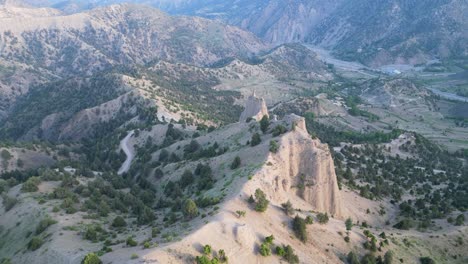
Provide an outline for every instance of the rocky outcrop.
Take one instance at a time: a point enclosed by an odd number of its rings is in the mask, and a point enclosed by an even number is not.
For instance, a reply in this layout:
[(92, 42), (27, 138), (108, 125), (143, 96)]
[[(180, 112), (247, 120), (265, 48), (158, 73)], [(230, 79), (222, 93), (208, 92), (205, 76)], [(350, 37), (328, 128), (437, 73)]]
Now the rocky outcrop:
[(252, 118), (258, 121), (264, 116), (264, 115), (269, 116), (267, 107), (266, 106), (265, 99), (256, 97), (255, 93), (252, 94), (252, 95), (248, 97), (245, 107), (244, 111), (242, 112), (240, 117), (239, 122), (245, 122), (247, 119)]
[(276, 154), (272, 154), (268, 161), (273, 165), (264, 167), (256, 177), (258, 181), (255, 185), (265, 191), (271, 200), (276, 204), (280, 204), (298, 197), (311, 205), (314, 210), (321, 212), (326, 212), (335, 217), (340, 218), (344, 216), (343, 211), (338, 183), (331, 154), (327, 144), (323, 144), (317, 139), (312, 139), (306, 130), (304, 118), (294, 115), (288, 115), (281, 122), (287, 123), (292, 131), (284, 135), (278, 140), (280, 147)]

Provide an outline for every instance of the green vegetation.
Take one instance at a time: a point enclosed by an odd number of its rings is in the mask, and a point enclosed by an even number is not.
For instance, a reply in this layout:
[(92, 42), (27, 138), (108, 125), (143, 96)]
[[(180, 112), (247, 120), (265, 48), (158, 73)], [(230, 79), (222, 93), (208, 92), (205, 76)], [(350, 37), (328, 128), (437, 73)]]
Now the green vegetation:
[(260, 121), (259, 124), (260, 122), (260, 127), (261, 131), (265, 134), (267, 131), (270, 124), (269, 117), (266, 115), (264, 115)]
[(50, 226), (57, 223), (58, 222), (48, 217), (44, 218), (46, 219), (41, 220), (36, 228), (35, 234), (38, 235), (42, 233), (44, 231)]
[(293, 230), (295, 234), (298, 239), (305, 243), (308, 240), (306, 223), (304, 219), (297, 215), (294, 219), (293, 222)]
[(138, 242), (133, 239), (132, 237), (128, 237), (126, 241), (126, 245), (130, 247), (134, 247), (138, 245)]
[(261, 143), (261, 139), (260, 134), (256, 133), (255, 132), (252, 136), (250, 143), (252, 147), (259, 145)]
[(346, 230), (349, 231), (351, 230), (353, 226), (353, 222), (351, 218), (347, 218), (345, 222)]
[(78, 111), (98, 105), (111, 100), (119, 96), (124, 91), (119, 91), (115, 88), (120, 86), (118, 79), (112, 74), (98, 74), (88, 79), (79, 79), (73, 78), (49, 83), (41, 84), (31, 89), (27, 96), (22, 97), (17, 101), (15, 109), (8, 117), (6, 124), (9, 124), (0, 128), (0, 139), (16, 139), (20, 137), (35, 126), (39, 125), (42, 120), (47, 116), (53, 113), (66, 113), (65, 120)]
[(183, 208), (183, 212), (184, 216), (188, 219), (192, 219), (196, 217), (198, 214), (198, 208), (196, 204), (193, 200), (189, 199), (187, 199), (184, 204)]
[(231, 169), (234, 170), (240, 167), (241, 165), (241, 158), (238, 156), (236, 156), (231, 165)]
[(35, 192), (38, 190), (38, 186), (41, 182), (40, 178), (38, 177), (30, 177), (23, 185), (21, 189), (24, 192)]
[(273, 153), (277, 153), (278, 149), (279, 151), (279, 146), (277, 142), (275, 140), (271, 140), (269, 146), (269, 151)]
[(460, 226), (464, 224), (465, 218), (464, 214), (460, 214), (460, 216), (459, 214), (455, 220), (455, 225)]
[(347, 256), (347, 260), (349, 264), (360, 264), (360, 262), (357, 255), (352, 251), (350, 252), (349, 252)]
[(348, 113), (353, 116), (362, 116), (368, 118), (369, 122), (375, 121), (380, 119), (379, 117), (367, 111), (359, 109), (357, 105), (362, 103), (362, 99), (358, 96), (348, 96), (346, 99), (346, 104), (349, 108)]
[[(403, 158), (398, 155), (392, 156), (385, 154), (389, 151), (383, 146), (372, 144), (365, 144), (360, 147), (344, 146), (339, 153), (333, 154), (338, 178), (352, 188), (359, 190), (361, 196), (370, 199), (379, 199), (390, 196), (392, 203), (398, 203), (400, 218), (394, 227), (405, 230), (415, 227), (419, 229), (427, 229), (431, 224), (430, 219), (443, 218), (455, 210), (465, 211), (468, 206), (468, 180), (461, 176), (467, 173), (468, 168), (457, 154), (451, 154), (416, 133), (406, 133), (415, 138), (414, 143), (410, 139), (399, 147), (400, 151), (411, 155), (411, 157)], [(416, 198), (402, 201), (402, 197), (407, 192)], [(365, 183), (361, 185), (356, 184), (357, 179)], [(432, 186), (442, 186), (437, 189)]]
[(94, 253), (88, 253), (82, 261), (81, 264), (102, 264), (102, 262), (98, 256)]
[(429, 257), (421, 257), (420, 259), (420, 263), (423, 264), (436, 264), (436, 262), (432, 259)]
[(386, 264), (393, 264), (394, 262), (394, 257), (395, 259), (394, 255), (395, 255), (393, 251), (390, 250), (386, 252), (384, 256), (384, 260), (383, 263)]
[(281, 247), (277, 246), (276, 249), (276, 254), (282, 257), (287, 262), (291, 264), (297, 264), (299, 263), (299, 259), (298, 256), (294, 253), (294, 249), (289, 245)]
[(8, 212), (10, 210), (17, 204), (18, 200), (16, 198), (8, 196), (9, 195), (3, 194), (2, 197), (2, 201), (4, 208), (5, 206), (5, 211)]
[(28, 245), (28, 249), (34, 251), (38, 249), (42, 246), (44, 242), (43, 242), (42, 238), (38, 237), (39, 236), (35, 236), (29, 241)]
[(270, 256), (271, 254), (271, 248), (273, 245), (274, 237), (275, 236), (271, 235), (267, 237), (266, 236), (263, 242), (260, 246), (260, 254), (263, 256)]
[(2, 164), (4, 168), (8, 168), (8, 164), (9, 160), (13, 157), (11, 154), (7, 149), (3, 149), (0, 153), (0, 157), (2, 160)]
[(206, 256), (207, 255), (211, 254), (211, 246), (209, 245), (205, 245), (203, 248), (203, 252)]
[(118, 216), (115, 218), (114, 219), (112, 223), (112, 226), (118, 228), (125, 227), (127, 224), (124, 218), (120, 216)]
[(286, 203), (281, 204), (282, 207), (284, 211), (287, 215), (292, 215), (294, 213), (294, 209), (292, 204), (289, 199)]
[(246, 213), (246, 211), (237, 210), (236, 213), (239, 219), (240, 218), (245, 217)]
[(318, 221), (320, 224), (324, 224), (328, 223), (329, 219), (329, 217), (327, 213), (318, 213), (317, 216)]
[(342, 131), (337, 130), (330, 126), (325, 125), (315, 120), (312, 115), (306, 115), (306, 125), (309, 133), (316, 137), (320, 138), (321, 141), (326, 143), (332, 146), (339, 146), (341, 142), (346, 142), (356, 144), (372, 144), (385, 143), (390, 141), (396, 138), (402, 134), (402, 130), (394, 129), (390, 133), (381, 132), (361, 133), (348, 130)]
[(282, 125), (278, 125), (273, 129), (272, 134), (275, 138), (276, 137), (287, 132), (287, 128)]
[(212, 254), (212, 249), (210, 245), (206, 245), (204, 246), (203, 247), (203, 255), (201, 256), (196, 256), (195, 260), (197, 264), (211, 264), (226, 263), (228, 262), (228, 258), (224, 250), (220, 249), (218, 252), (218, 256), (213, 256), (211, 259), (210, 255)]
[(269, 200), (266, 197), (265, 193), (260, 189), (256, 189), (255, 194), (255, 210), (258, 212), (265, 212), (267, 209), (269, 204)]

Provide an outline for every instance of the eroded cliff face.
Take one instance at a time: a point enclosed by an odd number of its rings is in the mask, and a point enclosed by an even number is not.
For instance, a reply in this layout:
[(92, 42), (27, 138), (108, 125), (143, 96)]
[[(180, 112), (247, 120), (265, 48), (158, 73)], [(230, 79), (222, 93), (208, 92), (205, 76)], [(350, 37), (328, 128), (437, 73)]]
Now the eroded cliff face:
[(287, 123), (291, 131), (277, 139), (273, 138), (272, 140), (277, 140), (280, 147), (277, 153), (271, 153), (266, 165), (260, 170), (256, 176), (256, 188), (261, 188), (268, 195), (272, 202), (278, 205), (287, 201), (299, 198), (311, 205), (317, 212), (326, 212), (335, 217), (340, 218), (344, 216), (343, 211), (338, 183), (331, 154), (327, 144), (323, 144), (317, 139), (312, 139), (306, 129), (304, 118), (294, 115), (290, 115), (285, 117), (282, 121)]
[(244, 111), (242, 112), (240, 117), (239, 122), (245, 122), (247, 119), (252, 118), (258, 121), (261, 120), (264, 115), (265, 115), (269, 116), (267, 107), (266, 106), (265, 99), (256, 97), (255, 93), (248, 97), (245, 107)]

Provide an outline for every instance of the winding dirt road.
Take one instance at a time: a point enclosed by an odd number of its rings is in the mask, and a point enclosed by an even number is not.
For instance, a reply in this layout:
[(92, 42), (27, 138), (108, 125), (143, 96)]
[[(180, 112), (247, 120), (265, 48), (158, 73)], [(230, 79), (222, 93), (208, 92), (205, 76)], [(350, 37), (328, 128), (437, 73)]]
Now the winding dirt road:
[(126, 137), (120, 142), (120, 148), (123, 150), (127, 157), (126, 159), (118, 171), (118, 173), (119, 175), (124, 173), (128, 171), (135, 155), (132, 148), (128, 145), (128, 142), (130, 138), (134, 135), (134, 131), (130, 131)]

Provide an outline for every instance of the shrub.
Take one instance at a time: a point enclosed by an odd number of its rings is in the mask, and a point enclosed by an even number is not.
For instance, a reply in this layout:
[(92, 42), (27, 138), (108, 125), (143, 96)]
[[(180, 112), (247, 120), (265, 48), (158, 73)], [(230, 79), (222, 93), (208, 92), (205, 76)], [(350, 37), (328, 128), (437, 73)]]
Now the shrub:
[(159, 168), (157, 168), (154, 173), (154, 175), (156, 179), (160, 179), (163, 178), (164, 174), (164, 172)]
[(212, 249), (210, 245), (205, 245), (203, 248), (203, 254), (207, 255), (211, 254)]
[(236, 156), (231, 165), (231, 169), (234, 170), (240, 167), (241, 163), (241, 160), (239, 156)]
[(279, 146), (275, 140), (271, 140), (269, 146), (269, 151), (273, 153), (277, 153), (279, 149)]
[(390, 250), (386, 252), (384, 256), (384, 259), (383, 263), (386, 264), (391, 264), (393, 263), (394, 255), (393, 251)]
[(285, 215), (292, 215), (294, 213), (294, 209), (292, 204), (289, 199), (286, 203), (281, 204), (282, 208), (283, 208), (285, 213), (287, 214)]
[(38, 189), (38, 185), (39, 185), (41, 181), (39, 177), (30, 177), (23, 185), (21, 190), (24, 192), (36, 192)]
[(237, 212), (236, 210), (236, 213), (238, 217), (238, 218), (245, 217), (246, 213), (246, 211), (242, 211), (238, 210)]
[(145, 241), (143, 245), (144, 249), (147, 249), (151, 247), (151, 243), (149, 241)]
[(197, 256), (196, 259), (196, 263), (199, 264), (212, 264), (211, 260), (205, 255), (201, 256)]
[(259, 145), (261, 142), (261, 138), (259, 134), (258, 133), (254, 133), (252, 136), (251, 141), (250, 143), (252, 147), (255, 146)]
[(275, 251), (277, 255), (282, 256), (280, 257), (284, 257), (286, 253), (285, 249), (283, 248), (285, 247), (277, 246)]
[(350, 252), (349, 252), (347, 256), (347, 260), (349, 264), (360, 264), (360, 262), (356, 254), (352, 251)]
[(98, 235), (96, 229), (92, 226), (88, 226), (84, 234), (84, 238), (87, 240), (93, 241), (97, 241), (97, 237)]
[(3, 205), (5, 208), (5, 210), (6, 212), (10, 210), (17, 204), (18, 200), (16, 198), (8, 196), (9, 195), (3, 195), (2, 197), (3, 201)]
[(285, 258), (287, 262), (291, 264), (295, 264), (299, 263), (299, 259), (297, 255), (294, 252), (293, 248), (289, 245), (284, 248), (285, 252), (284, 258)]
[(465, 220), (465, 216), (462, 214), (460, 214), (460, 216), (459, 214), (455, 220), (455, 225), (459, 226), (463, 225)]
[(184, 188), (190, 185), (194, 182), (194, 178), (193, 173), (189, 170), (185, 170), (181, 177), (180, 181), (180, 185), (183, 189)]
[(318, 213), (317, 216), (318, 221), (320, 224), (324, 224), (328, 223), (329, 219), (329, 217), (327, 213)]
[(305, 219), (306, 224), (310, 225), (314, 223), (313, 218), (311, 216), (307, 216)]
[(345, 222), (346, 230), (349, 231), (352, 229), (353, 223), (351, 218), (347, 218)]
[(43, 240), (39, 237), (35, 236), (29, 241), (28, 245), (28, 249), (34, 251), (38, 249), (42, 246), (43, 242)]
[(168, 150), (164, 149), (160, 151), (159, 160), (160, 162), (164, 162), (168, 160), (170, 153), (169, 154)]
[(293, 222), (293, 230), (295, 233), (296, 237), (300, 239), (302, 242), (306, 242), (307, 240), (307, 235), (306, 224), (304, 219), (297, 215), (294, 219)]
[(152, 232), (151, 235), (152, 233), (152, 238), (158, 237), (157, 236), (160, 232), (158, 228), (154, 227), (153, 227), (151, 231)]
[(130, 258), (133, 259), (138, 259), (138, 255), (135, 253), (133, 253)]
[(138, 245), (137, 241), (135, 241), (132, 237), (128, 237), (126, 241), (126, 245), (132, 247), (134, 247)]
[(95, 253), (90, 253), (85, 256), (81, 263), (84, 264), (102, 264), (102, 262), (99, 258)]
[(192, 219), (198, 215), (198, 208), (195, 202), (191, 199), (187, 199), (185, 202), (182, 210), (184, 215), (187, 219)]
[(285, 127), (281, 125), (277, 125), (273, 130), (272, 134), (274, 137), (278, 136), (287, 132), (287, 131), (286, 127)]
[(344, 239), (345, 242), (349, 243), (350, 241), (350, 237), (349, 236), (345, 236)]
[(123, 217), (119, 216), (115, 217), (112, 223), (112, 226), (117, 228), (124, 227), (127, 225), (127, 224)]
[(370, 241), (366, 241), (363, 245), (364, 248), (369, 250), (373, 252), (375, 252), (377, 250), (377, 246), (375, 237), (371, 237), (371, 240)]
[(421, 257), (420, 260), (421, 264), (436, 264), (436, 262), (432, 259), (429, 257)]
[(403, 230), (409, 230), (413, 225), (411, 220), (409, 219), (404, 219), (402, 220), (398, 223), (393, 226), (395, 228)]
[(261, 131), (265, 134), (267, 131), (270, 123), (269, 121), (269, 117), (266, 115), (264, 115), (260, 121), (260, 127)]
[(184, 152), (187, 153), (193, 153), (201, 149), (201, 146), (196, 140), (192, 140), (189, 144), (184, 147)]
[(265, 193), (260, 189), (256, 189), (255, 194), (256, 201), (255, 210), (259, 212), (264, 212), (266, 211), (268, 207), (269, 201), (266, 197)]
[(271, 236), (265, 237), (265, 241), (264, 242), (270, 245), (272, 245), (274, 240), (274, 236), (273, 235), (269, 235)]
[(260, 247), (260, 254), (263, 256), (270, 256), (271, 254), (271, 252), (270, 245), (266, 243), (262, 243)]
[(225, 263), (228, 262), (228, 258), (224, 250), (222, 249), (221, 248), (218, 252), (218, 256), (221, 263)]
[(44, 231), (50, 226), (57, 223), (58, 222), (48, 217), (42, 220), (41, 220), (36, 228), (36, 235), (38, 235), (42, 233)]
[(364, 258), (362, 258), (360, 263), (363, 264), (376, 264), (376, 258), (371, 254), (367, 254), (362, 257)]
[(3, 149), (0, 154), (0, 155), (2, 159), (7, 161), (11, 159), (13, 157), (9, 151), (5, 149)]

